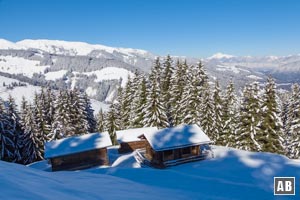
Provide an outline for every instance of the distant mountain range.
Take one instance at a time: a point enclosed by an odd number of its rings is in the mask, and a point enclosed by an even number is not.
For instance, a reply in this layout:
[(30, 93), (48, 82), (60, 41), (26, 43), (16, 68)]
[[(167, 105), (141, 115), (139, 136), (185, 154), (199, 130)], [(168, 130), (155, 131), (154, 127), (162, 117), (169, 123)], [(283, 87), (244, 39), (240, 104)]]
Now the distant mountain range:
[[(111, 101), (115, 95), (116, 89), (120, 84), (124, 86), (127, 80), (128, 75), (132, 75), (135, 70), (145, 72), (149, 72), (156, 56), (159, 56), (144, 50), (125, 48), (117, 48), (100, 45), (96, 45), (79, 42), (72, 42), (53, 40), (24, 40), (14, 43), (0, 38), (0, 75), (14, 78), (37, 85), (48, 85), (59, 88), (71, 88), (78, 87), (86, 91), (90, 97), (94, 98), (101, 101)], [(201, 59), (212, 82), (217, 78), (224, 87), (231, 78), (239, 88), (252, 81), (264, 82), (268, 75), (273, 76), (280, 85), (287, 86), (291, 83), (296, 82), (300, 82), (300, 55), (293, 55), (280, 57), (272, 56), (258, 57), (244, 56), (242, 57), (219, 53), (210, 57)], [(201, 58), (192, 58), (180, 56), (174, 56), (174, 59), (185, 59), (191, 64), (196, 64)]]

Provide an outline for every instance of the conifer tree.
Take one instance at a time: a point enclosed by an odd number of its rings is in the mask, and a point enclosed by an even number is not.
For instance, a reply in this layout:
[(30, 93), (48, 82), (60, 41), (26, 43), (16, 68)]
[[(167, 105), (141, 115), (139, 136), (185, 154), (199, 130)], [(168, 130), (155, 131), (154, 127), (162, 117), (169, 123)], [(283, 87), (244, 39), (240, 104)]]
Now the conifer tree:
[(140, 78), (139, 85), (133, 101), (133, 109), (132, 109), (134, 114), (133, 118), (133, 122), (132, 127), (139, 128), (144, 126), (143, 121), (145, 117), (145, 110), (147, 99), (147, 84), (146, 79), (144, 75), (140, 75)]
[(181, 109), (180, 109), (183, 115), (182, 118), (182, 123), (187, 124), (195, 124), (200, 125), (200, 113), (199, 113), (201, 105), (200, 97), (200, 93), (199, 78), (197, 75), (196, 67), (195, 69), (192, 65), (189, 75), (187, 77), (186, 83), (184, 89), (183, 96), (182, 100), (180, 104), (181, 105)]
[(132, 80), (131, 93), (131, 100), (132, 100), (131, 104), (131, 108), (129, 114), (129, 128), (133, 128), (138, 126), (135, 121), (137, 117), (138, 111), (137, 111), (140, 99), (139, 93), (141, 82), (142, 75), (136, 70), (134, 74), (134, 76)]
[(125, 129), (124, 126), (124, 122), (122, 117), (123, 115), (123, 98), (124, 100), (123, 96), (124, 96), (123, 92), (123, 88), (121, 87), (120, 86), (117, 90), (117, 96), (113, 103), (114, 105), (115, 110), (116, 114), (116, 122), (117, 126), (120, 130), (124, 130)]
[(91, 102), (86, 93), (84, 93), (83, 96), (83, 98), (85, 106), (86, 119), (88, 123), (88, 129), (87, 131), (91, 133), (93, 133), (96, 129), (96, 124), (97, 124), (95, 119), (94, 112), (94, 111), (91, 105)]
[[(208, 77), (204, 69), (204, 66), (201, 61), (199, 61), (197, 67), (195, 69), (196, 83), (199, 91), (201, 91), (202, 90), (205, 83), (206, 82), (208, 81)], [(200, 96), (201, 98), (201, 95)]]
[(222, 121), (223, 127), (218, 140), (218, 144), (225, 146), (234, 146), (236, 134), (237, 124), (237, 111), (236, 104), (237, 98), (234, 91), (234, 86), (232, 80), (231, 80), (228, 86), (227, 85), (226, 93), (224, 97), (223, 106), (223, 112)]
[(212, 130), (214, 133), (212, 139), (214, 141), (218, 144), (219, 139), (220, 135), (223, 130), (222, 129), (223, 125), (222, 124), (222, 104), (223, 104), (221, 96), (221, 92), (218, 81), (216, 81), (215, 84), (213, 94), (213, 125)]
[(132, 104), (134, 95), (133, 87), (133, 83), (130, 77), (128, 77), (128, 80), (125, 87), (123, 95), (123, 100), (121, 105), (122, 119), (122, 128), (126, 129), (130, 128), (132, 121), (131, 123), (132, 118), (131, 117), (131, 113), (133, 106)]
[(175, 126), (180, 124), (183, 120), (183, 116), (181, 113), (181, 107), (182, 109), (181, 103), (183, 98), (184, 88), (187, 83), (187, 66), (186, 61), (182, 64), (178, 59), (177, 61), (175, 71), (171, 80), (171, 90), (170, 88), (171, 95), (170, 99), (171, 109), (171, 117), (172, 117), (170, 126)]
[(147, 101), (145, 109), (144, 108), (145, 114), (144, 125), (147, 127), (155, 126), (159, 128), (162, 128), (170, 126), (169, 125), (164, 106), (161, 102), (160, 96), (160, 92), (159, 87), (157, 82), (157, 78), (154, 74), (154, 76), (150, 76), (150, 88), (148, 89), (147, 96)]
[(15, 146), (14, 139), (14, 134), (13, 125), (7, 114), (7, 111), (5, 107), (4, 103), (0, 98), (0, 159), (3, 160), (8, 161), (12, 161), (14, 157), (14, 150)]
[(72, 105), (70, 108), (70, 116), (71, 124), (74, 128), (74, 133), (71, 135), (79, 135), (86, 134), (88, 133), (90, 128), (87, 118), (87, 114), (85, 98), (83, 94), (77, 89), (75, 89), (69, 92), (70, 100), (70, 104)]
[(171, 104), (170, 99), (172, 94), (171, 91), (171, 81), (173, 76), (174, 70), (172, 63), (173, 62), (171, 57), (172, 56), (168, 55), (165, 60), (163, 64), (163, 68), (161, 82), (161, 96), (162, 96), (161, 100), (163, 105), (165, 105), (166, 113), (169, 123), (170, 123), (172, 119), (171, 112)]
[(210, 139), (214, 138), (213, 125), (213, 112), (212, 96), (210, 92), (210, 87), (208, 81), (205, 81), (203, 87), (203, 94), (202, 92), (203, 98), (201, 98), (200, 115), (200, 123), (203, 130), (208, 136)]
[(156, 77), (158, 86), (161, 87), (162, 71), (162, 67), (160, 62), (160, 58), (158, 56), (155, 60), (153, 68), (152, 67), (151, 72), (149, 76), (149, 79), (153, 79), (153, 77)]
[(286, 150), (287, 152), (287, 156), (290, 158), (296, 159), (300, 158), (300, 89), (298, 84), (294, 84), (293, 86), (292, 84), (292, 93), (288, 102), (288, 111), (286, 123), (287, 135), (287, 146)]
[(55, 109), (54, 105), (55, 103), (55, 99), (56, 99), (54, 94), (52, 90), (49, 88), (47, 88), (45, 94), (45, 101), (46, 107), (45, 105), (46, 110), (45, 113), (47, 113), (47, 123), (51, 128), (54, 119)]
[(47, 123), (47, 119), (48, 117), (46, 112), (45, 95), (43, 90), (42, 90), (40, 95), (39, 96), (36, 92), (34, 99), (33, 111), (33, 115), (36, 127), (35, 126), (36, 130), (37, 136), (40, 142), (37, 144), (41, 145), (39, 147), (42, 151), (42, 158), (44, 155), (44, 150), (43, 152), (45, 142), (49, 141), (48, 135), (49, 136), (51, 130), (51, 126)]
[(20, 118), (16, 103), (15, 102), (15, 101), (10, 94), (7, 103), (7, 113), (8, 121), (10, 122), (11, 126), (11, 130), (13, 133), (13, 140), (14, 144), (12, 148), (12, 151), (14, 151), (12, 159), (13, 162), (21, 163), (22, 162), (22, 158), (21, 154), (22, 150), (22, 136), (23, 132), (22, 130), (22, 126), (20, 122)]
[(23, 140), (23, 145), (22, 156), (24, 160), (24, 164), (28, 164), (43, 159), (43, 151), (41, 137), (38, 135), (40, 134), (38, 131), (37, 125), (34, 118), (33, 109), (31, 105), (28, 105), (25, 111), (24, 132), (22, 140)]
[(49, 100), (44, 88), (42, 88), (41, 91), (41, 93), (36, 97), (34, 102), (35, 104), (35, 112), (37, 121), (37, 125), (38, 125), (41, 132), (43, 136), (43, 140), (46, 141), (47, 141), (50, 139), (46, 136), (48, 136), (51, 130), (51, 124), (52, 120), (50, 119), (54, 116), (50, 116), (52, 115), (51, 110), (52, 103), (49, 101), (52, 101), (51, 96)]
[(120, 129), (119, 128), (117, 122), (117, 118), (116, 114), (115, 105), (113, 104), (111, 104), (110, 108), (107, 114), (106, 123), (107, 130), (110, 136), (112, 142), (114, 146), (115, 145), (117, 144), (116, 135), (116, 131)]
[(97, 131), (101, 133), (105, 131), (106, 130), (105, 121), (104, 113), (103, 112), (101, 108), (97, 116)]
[(258, 143), (261, 145), (262, 151), (267, 152), (279, 153), (283, 153), (283, 147), (282, 142), (283, 144), (282, 129), (282, 124), (281, 119), (279, 115), (279, 107), (278, 98), (275, 90), (276, 88), (274, 80), (272, 78), (268, 78), (267, 83), (265, 87), (263, 96), (262, 98), (263, 102), (262, 109), (262, 121), (261, 128), (263, 132), (262, 136), (257, 138)]
[(55, 102), (55, 112), (51, 131), (49, 139), (52, 140), (59, 139), (65, 137), (70, 136), (75, 132), (74, 128), (72, 124), (70, 112), (71, 108), (69, 95), (66, 92), (60, 91)]
[(240, 111), (240, 121), (238, 124), (236, 143), (236, 147), (240, 149), (251, 151), (261, 151), (261, 146), (258, 141), (258, 138), (262, 136), (262, 132), (260, 128), (262, 111), (261, 113), (261, 102), (259, 94), (259, 87), (257, 82), (254, 82), (253, 84), (245, 87), (243, 93)]

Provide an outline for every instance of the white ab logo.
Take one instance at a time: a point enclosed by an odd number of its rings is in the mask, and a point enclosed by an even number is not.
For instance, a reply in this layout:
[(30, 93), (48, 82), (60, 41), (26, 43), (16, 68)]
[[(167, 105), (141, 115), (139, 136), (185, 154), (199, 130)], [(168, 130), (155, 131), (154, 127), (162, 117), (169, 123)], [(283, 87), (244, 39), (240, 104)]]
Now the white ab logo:
[(295, 195), (295, 177), (274, 177), (274, 195)]
[[(292, 191), (293, 187), (292, 189), (292, 182), (290, 181), (286, 181), (282, 182), (284, 181), (279, 181), (278, 183), (277, 190), (278, 192), (282, 191), (282, 192), (286, 191), (284, 192), (288, 192)], [(284, 186), (285, 184), (285, 188)]]

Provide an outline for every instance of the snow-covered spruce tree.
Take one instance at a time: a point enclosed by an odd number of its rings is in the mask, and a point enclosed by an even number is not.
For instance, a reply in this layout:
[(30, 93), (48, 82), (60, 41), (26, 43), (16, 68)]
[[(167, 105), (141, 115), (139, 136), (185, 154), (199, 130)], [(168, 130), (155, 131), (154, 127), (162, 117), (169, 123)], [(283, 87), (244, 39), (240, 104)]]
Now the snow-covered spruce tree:
[(0, 159), (6, 161), (12, 161), (14, 158), (14, 149), (15, 149), (13, 124), (12, 123), (7, 114), (7, 111), (5, 107), (4, 103), (1, 98), (0, 101)]
[(293, 86), (292, 84), (292, 93), (289, 100), (288, 105), (288, 113), (286, 122), (287, 138), (287, 142), (286, 151), (287, 155), (289, 158), (298, 159), (300, 158), (300, 89), (298, 84), (294, 84)]
[(143, 122), (145, 127), (148, 127), (155, 126), (159, 128), (164, 128), (169, 126), (168, 120), (165, 109), (164, 105), (162, 104), (159, 87), (157, 81), (158, 80), (156, 75), (152, 73), (151, 73), (149, 79), (150, 84), (150, 88), (148, 88), (147, 95), (147, 102), (144, 110), (145, 114), (145, 118)]
[(51, 130), (49, 139), (52, 140), (59, 139), (64, 137), (71, 136), (75, 133), (74, 127), (72, 123), (70, 111), (71, 110), (70, 99), (67, 92), (63, 91), (60, 91), (56, 99), (55, 104), (55, 112)]
[(47, 113), (47, 124), (51, 126), (52, 126), (53, 121), (54, 119), (55, 109), (54, 105), (55, 103), (55, 99), (56, 99), (54, 94), (52, 90), (49, 88), (47, 88), (45, 94), (45, 101), (46, 107), (45, 105), (46, 110), (45, 113)]
[(71, 135), (78, 135), (87, 134), (89, 131), (89, 124), (87, 118), (87, 114), (85, 98), (83, 94), (77, 89), (74, 89), (69, 92), (70, 100), (70, 104), (72, 105), (70, 108), (70, 117), (71, 123), (74, 128), (74, 133)]
[(101, 108), (97, 116), (97, 131), (101, 133), (105, 131), (106, 131), (105, 120), (104, 114), (102, 110)]
[(123, 108), (122, 110), (123, 102), (123, 97), (124, 95), (122, 86), (121, 88), (120, 86), (117, 90), (117, 96), (113, 103), (114, 105), (115, 110), (116, 114), (116, 123), (119, 129), (120, 130), (124, 130), (124, 122), (122, 117), (123, 115)]
[(136, 119), (137, 115), (138, 114), (137, 109), (139, 102), (140, 97), (139, 96), (139, 90), (141, 82), (141, 79), (142, 75), (136, 70), (132, 79), (132, 83), (131, 92), (132, 97), (131, 108), (129, 114), (129, 126), (127, 127), (132, 128), (137, 127), (137, 123), (136, 125), (135, 120)]
[[(39, 137), (39, 141), (40, 141), (39, 145), (42, 145), (38, 148), (43, 150), (44, 148), (44, 143), (48, 141), (49, 141), (48, 135), (49, 136), (51, 130), (51, 126), (47, 124), (47, 117), (45, 100), (44, 93), (42, 89), (42, 92), (39, 96), (36, 92), (34, 99), (34, 103), (32, 108), (33, 110), (33, 115), (35, 122), (36, 127), (37, 137)], [(42, 156), (44, 156), (44, 152), (42, 150)]]
[(41, 141), (40, 133), (38, 132), (38, 128), (34, 118), (34, 110), (32, 106), (28, 105), (25, 111), (24, 116), (25, 114), (24, 128), (24, 132), (22, 140), (23, 140), (23, 146), (22, 155), (24, 164), (28, 164), (43, 159), (43, 149), (42, 145), (43, 141)]
[(222, 122), (223, 126), (218, 139), (217, 143), (223, 146), (231, 146), (231, 147), (235, 145), (235, 141), (238, 117), (237, 106), (237, 98), (235, 94), (235, 91), (234, 86), (232, 80), (231, 80), (228, 85), (226, 89), (226, 91), (223, 102), (223, 109)]
[(38, 96), (37, 94), (35, 95), (34, 104), (34, 112), (37, 125), (41, 134), (43, 138), (43, 141), (49, 141), (49, 140), (48, 136), (51, 130), (51, 114), (50, 110), (51, 108), (49, 102), (50, 100), (47, 95), (44, 88), (42, 88), (41, 92)]
[(183, 117), (182, 123), (185, 124), (195, 124), (200, 125), (200, 114), (199, 112), (201, 107), (200, 94), (200, 88), (199, 83), (200, 85), (199, 77), (197, 77), (197, 73), (196, 69), (192, 66), (191, 65), (184, 89), (183, 96), (182, 100), (180, 104), (181, 105), (181, 109), (180, 109), (183, 115), (182, 117)]
[(257, 82), (255, 82), (250, 85), (245, 86), (242, 97), (240, 110), (238, 127), (237, 132), (235, 145), (234, 147), (245, 150), (250, 151), (261, 151), (261, 146), (256, 139), (262, 136), (262, 132), (260, 128), (262, 111), (261, 113), (261, 98), (259, 95), (260, 90)]
[(106, 120), (106, 124), (107, 130), (110, 136), (111, 140), (114, 146), (115, 145), (117, 144), (116, 135), (116, 131), (119, 130), (118, 124), (117, 123), (117, 119), (115, 105), (112, 103), (109, 110), (107, 114)]
[(20, 122), (23, 130), (24, 130), (24, 126), (26, 111), (28, 104), (28, 103), (24, 96), (22, 98), (20, 109)]
[(206, 82), (208, 81), (208, 77), (204, 69), (204, 66), (200, 60), (198, 64), (195, 68), (195, 73), (197, 80), (197, 86), (199, 90), (200, 91), (201, 91), (205, 83)]
[(166, 111), (166, 114), (168, 118), (169, 123), (171, 123), (172, 118), (171, 113), (171, 103), (170, 99), (172, 94), (171, 89), (171, 80), (173, 76), (174, 70), (174, 68), (172, 62), (173, 62), (170, 55), (168, 55), (164, 61), (163, 66), (162, 76), (161, 81), (161, 91), (162, 99), (161, 97), (162, 103), (165, 107)]
[(160, 62), (160, 58), (158, 56), (155, 60), (154, 65), (152, 68), (149, 78), (150, 80), (151, 78), (151, 76), (155, 76), (157, 79), (157, 83), (159, 87), (161, 87), (162, 71), (162, 67)]
[(223, 126), (222, 121), (222, 105), (223, 105), (219, 83), (217, 80), (215, 83), (213, 94), (213, 124), (212, 129), (213, 133), (214, 133), (212, 138), (211, 139), (217, 143), (215, 144), (218, 144), (219, 138), (222, 131)]
[(200, 123), (201, 127), (203, 130), (208, 136), (208, 137), (212, 139), (216, 137), (215, 135), (214, 137), (215, 132), (213, 130), (213, 112), (214, 114), (212, 99), (211, 90), (208, 81), (205, 81), (203, 85), (202, 95), (200, 109)]
[(7, 113), (8, 121), (10, 122), (11, 126), (11, 130), (13, 133), (13, 143), (14, 141), (13, 149), (14, 153), (13, 155), (12, 162), (22, 163), (22, 157), (21, 155), (23, 143), (22, 145), (22, 137), (23, 133), (22, 128), (20, 117), (15, 100), (11, 97), (13, 96), (9, 96), (7, 103)]
[(182, 101), (184, 90), (185, 84), (186, 86), (187, 76), (186, 67), (182, 66), (184, 65), (188, 65), (186, 63), (182, 64), (178, 59), (176, 65), (171, 81), (171, 87), (170, 91), (171, 93), (170, 100), (169, 100), (171, 105), (170, 107), (171, 113), (171, 117), (172, 117), (170, 126), (174, 126), (178, 125), (182, 122), (183, 118), (183, 116), (180, 111), (181, 107), (180, 101), (181, 102)]
[(83, 96), (83, 98), (85, 106), (86, 119), (88, 123), (88, 129), (87, 131), (91, 133), (93, 133), (96, 129), (96, 123), (97, 125), (96, 120), (94, 114), (94, 110), (91, 105), (91, 102), (86, 93), (84, 93)]
[(262, 106), (262, 121), (261, 128), (263, 132), (263, 134), (259, 137), (257, 137), (257, 141), (260, 145), (262, 151), (267, 152), (280, 153), (284, 153), (282, 142), (283, 143), (282, 123), (279, 114), (280, 112), (278, 108), (279, 102), (278, 104), (278, 99), (276, 93), (276, 88), (275, 83), (273, 79), (269, 77), (266, 84), (262, 98), (263, 103)]
[(135, 115), (133, 117), (133, 122), (132, 127), (139, 128), (144, 126), (143, 121), (144, 117), (145, 119), (145, 114), (144, 110), (146, 106), (147, 98), (147, 84), (146, 77), (143, 75), (138, 75), (140, 76), (139, 80), (139, 84), (137, 90), (137, 91), (135, 94), (133, 102), (133, 113), (135, 113)]
[(122, 123), (122, 128), (126, 129), (130, 128), (132, 123), (131, 112), (133, 108), (133, 104), (132, 106), (134, 94), (133, 85), (132, 79), (128, 75), (128, 80), (126, 84), (125, 88), (123, 92), (123, 98), (121, 103)]
[(288, 92), (284, 92), (286, 93), (279, 94), (280, 102), (281, 104), (280, 109), (281, 107), (281, 112), (280, 116), (282, 121), (283, 126), (283, 130), (285, 141), (285, 147), (286, 145), (288, 133), (288, 109), (290, 101), (290, 95), (292, 95)]

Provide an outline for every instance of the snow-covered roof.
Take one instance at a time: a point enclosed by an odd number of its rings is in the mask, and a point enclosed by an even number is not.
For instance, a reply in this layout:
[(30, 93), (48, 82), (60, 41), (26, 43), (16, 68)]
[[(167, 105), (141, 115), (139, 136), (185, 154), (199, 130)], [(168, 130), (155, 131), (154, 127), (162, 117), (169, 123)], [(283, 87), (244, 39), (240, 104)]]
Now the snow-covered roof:
[(112, 143), (109, 134), (106, 132), (102, 133), (95, 133), (87, 134), (79, 136), (66, 138), (61, 139), (45, 143), (45, 158), (51, 158), (66, 155), (82, 152), (90, 150), (104, 148), (112, 145)]
[(144, 135), (147, 140), (155, 151), (159, 151), (178, 148), (196, 145), (197, 144), (204, 144), (211, 143), (211, 141), (208, 137), (202, 130), (199, 126), (195, 125), (180, 125), (180, 126), (169, 128), (162, 129), (155, 132), (149, 133), (145, 133)]
[(119, 143), (124, 142), (129, 142), (142, 140), (139, 138), (137, 138), (141, 135), (149, 133), (150, 134), (157, 131), (159, 129), (156, 127), (146, 127), (142, 128), (138, 128), (123, 130), (116, 131), (117, 139)]

